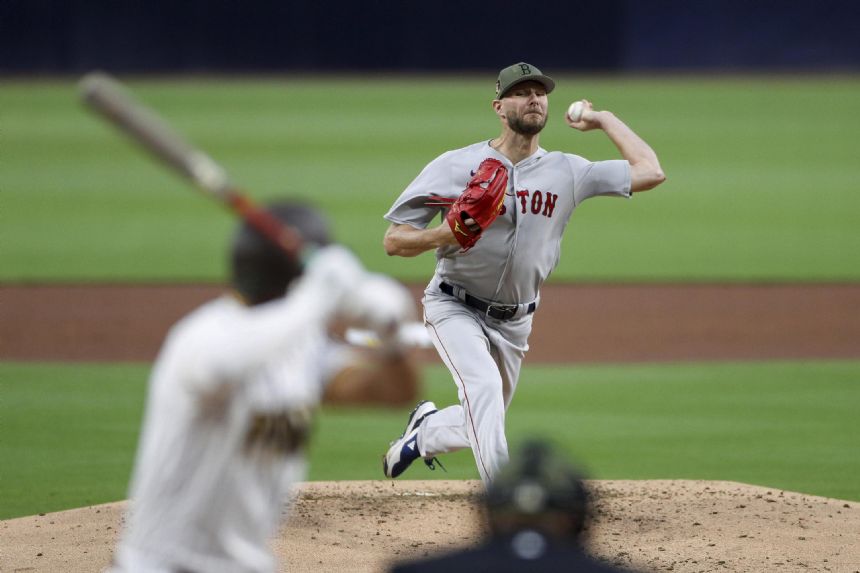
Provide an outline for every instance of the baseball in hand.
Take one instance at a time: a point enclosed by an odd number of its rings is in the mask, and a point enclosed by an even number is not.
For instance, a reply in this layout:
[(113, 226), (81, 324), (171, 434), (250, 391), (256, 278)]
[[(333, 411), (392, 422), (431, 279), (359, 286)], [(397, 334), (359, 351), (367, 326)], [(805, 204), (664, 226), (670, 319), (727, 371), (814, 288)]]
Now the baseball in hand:
[(584, 110), (584, 102), (581, 100), (571, 103), (568, 109), (568, 115), (572, 121), (577, 122), (582, 119), (582, 114)]
[(572, 121), (577, 122), (582, 119), (582, 114), (584, 109), (584, 105), (583, 101), (579, 100), (574, 102), (569, 106), (568, 111), (568, 115)]

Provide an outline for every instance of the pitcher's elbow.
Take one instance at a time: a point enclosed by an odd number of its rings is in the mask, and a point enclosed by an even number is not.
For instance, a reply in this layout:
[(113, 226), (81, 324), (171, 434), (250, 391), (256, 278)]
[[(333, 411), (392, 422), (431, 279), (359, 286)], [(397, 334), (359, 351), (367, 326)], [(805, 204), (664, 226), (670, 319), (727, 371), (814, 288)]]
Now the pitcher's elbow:
[(661, 184), (666, 180), (666, 176), (662, 169), (656, 167), (644, 177), (639, 189), (643, 191), (653, 189)]

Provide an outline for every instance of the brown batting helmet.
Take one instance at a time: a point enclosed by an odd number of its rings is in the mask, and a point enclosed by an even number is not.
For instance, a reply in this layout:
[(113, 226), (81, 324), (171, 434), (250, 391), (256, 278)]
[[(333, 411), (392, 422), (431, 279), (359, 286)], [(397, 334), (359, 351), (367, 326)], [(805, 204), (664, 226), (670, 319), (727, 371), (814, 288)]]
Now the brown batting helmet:
[[(233, 287), (250, 306), (266, 302), (284, 295), (289, 284), (304, 271), (302, 261), (289, 255), (245, 222), (239, 228), (234, 236), (231, 251), (231, 283)], [(276, 201), (265, 208), (280, 221), (296, 229), (302, 237), (306, 253), (309, 248), (324, 246), (331, 243), (328, 223), (321, 213), (308, 205), (292, 201)]]

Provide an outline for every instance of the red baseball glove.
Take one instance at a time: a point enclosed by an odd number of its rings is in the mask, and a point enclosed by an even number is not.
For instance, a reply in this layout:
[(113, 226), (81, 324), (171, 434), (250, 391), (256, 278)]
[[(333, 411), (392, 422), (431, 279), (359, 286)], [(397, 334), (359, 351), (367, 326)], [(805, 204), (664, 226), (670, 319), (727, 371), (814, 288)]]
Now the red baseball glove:
[(464, 251), (470, 249), (479, 239), (483, 230), (493, 223), (502, 210), (508, 178), (508, 170), (498, 159), (489, 158), (482, 161), (463, 193), (457, 199), (432, 196), (426, 205), (449, 207), (445, 218)]

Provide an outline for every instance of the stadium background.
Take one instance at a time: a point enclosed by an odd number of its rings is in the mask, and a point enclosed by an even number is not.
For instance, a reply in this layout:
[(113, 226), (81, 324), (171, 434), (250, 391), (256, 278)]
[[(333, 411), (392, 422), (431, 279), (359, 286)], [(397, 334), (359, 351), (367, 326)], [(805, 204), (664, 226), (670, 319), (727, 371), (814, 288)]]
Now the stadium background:
[[(598, 5), (554, 2), (409, 6), (391, 2), (350, 3), (10, 1), (0, 4), (0, 439), (0, 519), (123, 499), (138, 429), (149, 360), (105, 362), (58, 358), (58, 343), (74, 345), (97, 297), (89, 287), (181, 284), (218, 290), (232, 221), (88, 115), (77, 103), (75, 80), (95, 68), (115, 73), (218, 160), (259, 199), (292, 193), (315, 201), (331, 216), (340, 238), (371, 266), (417, 284), (429, 277), (432, 255), (408, 261), (387, 259), (378, 247), (389, 202), (432, 156), (496, 131), (487, 104), (499, 66), (529, 60), (560, 81), (550, 104), (559, 116), (569, 100), (586, 97), (618, 113), (657, 148), (670, 179), (662, 189), (627, 204), (595, 201), (575, 217), (553, 285), (569, 282), (604, 289), (633, 285), (773, 285), (839, 286), (844, 297), (835, 302), (800, 294), (801, 306), (820, 305), (843, 320), (836, 326), (788, 323), (800, 338), (831, 340), (832, 347), (772, 360), (711, 361), (704, 356), (652, 363), (608, 364), (571, 355), (571, 363), (528, 363), (509, 423), (513, 443), (534, 432), (553, 436), (600, 478), (688, 478), (736, 480), (858, 501), (860, 337), (857, 313), (860, 237), (856, 135), (860, 130), (860, 45), (856, 2), (602, 2)], [(379, 450), (402, 423), (403, 412), (323, 409), (312, 456), (312, 479), (376, 479)], [(615, 155), (600, 137), (570, 135), (558, 116), (541, 140), (545, 147), (569, 149), (593, 159)], [(444, 369), (427, 364), (427, 394), (442, 403), (453, 400)], [(468, 455), (461, 455), (444, 478), (475, 478)], [(117, 312), (134, 302), (128, 290), (111, 302)], [(137, 322), (120, 322), (121, 337), (134, 338)], [(70, 284), (73, 294), (56, 301), (57, 292)], [(744, 301), (727, 297), (725, 313)]]

